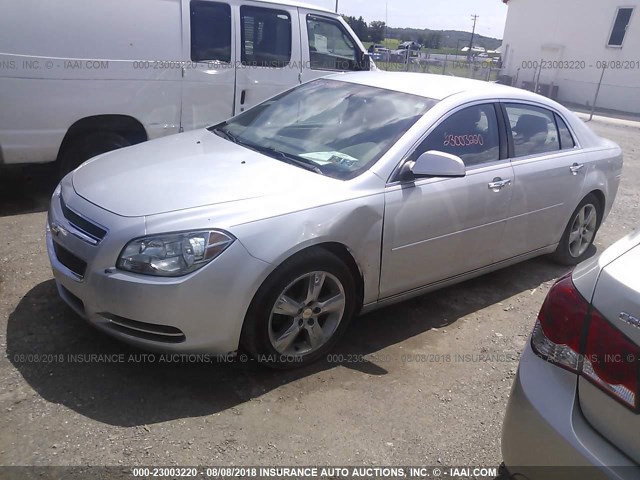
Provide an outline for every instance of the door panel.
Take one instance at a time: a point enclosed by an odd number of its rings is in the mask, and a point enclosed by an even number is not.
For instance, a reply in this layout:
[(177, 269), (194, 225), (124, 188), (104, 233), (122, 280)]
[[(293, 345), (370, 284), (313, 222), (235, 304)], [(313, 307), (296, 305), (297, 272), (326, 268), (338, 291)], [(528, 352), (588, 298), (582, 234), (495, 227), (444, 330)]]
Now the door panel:
[(461, 178), (435, 178), (389, 187), (385, 195), (386, 205), (383, 244), (383, 261), (381, 277), (381, 298), (396, 294), (477, 269), (503, 259), (501, 248), (512, 192), (513, 170), (504, 150), (501, 154), (500, 130), (495, 105), (491, 103), (480, 103), (455, 109), (433, 129), (407, 159), (414, 162), (423, 152), (435, 150), (461, 157), (467, 168), (466, 176)]
[(240, 64), (236, 76), (235, 114), (240, 113), (251, 107), (300, 83), (301, 63), (301, 43), (298, 8), (288, 6), (258, 2), (243, 2), (240, 6), (234, 7), (236, 14), (235, 25), (239, 33), (236, 37), (236, 48), (239, 53)]
[(236, 50), (233, 31), (233, 11), (228, 3), (205, 0), (193, 0), (189, 2), (183, 2), (183, 18), (187, 19), (183, 33), (183, 43), (186, 49), (185, 58), (190, 58), (192, 63), (183, 68), (182, 108), (181, 125), (184, 130), (191, 130), (220, 122), (233, 115), (236, 74), (234, 66), (236, 62)]
[(465, 178), (429, 179), (414, 185), (390, 187), (384, 196), (386, 201), (383, 247), (383, 258), (380, 293), (381, 298), (397, 294), (447, 278), (477, 269), (502, 259), (500, 247), (512, 193), (509, 184), (500, 190), (490, 189), (488, 185), (498, 179), (508, 180), (513, 178), (511, 165), (502, 165), (470, 171)]
[[(514, 171), (513, 198), (506, 230), (507, 243), (505, 249), (509, 256), (514, 256), (558, 243), (571, 214), (581, 200), (580, 196), (584, 184), (586, 168), (574, 172), (572, 166), (584, 164), (584, 156), (580, 150), (573, 148), (573, 142), (563, 141), (565, 150), (561, 150), (560, 140), (553, 112), (529, 105), (506, 104), (505, 109), (513, 137), (515, 157), (512, 161)], [(568, 131), (561, 134), (570, 135)]]

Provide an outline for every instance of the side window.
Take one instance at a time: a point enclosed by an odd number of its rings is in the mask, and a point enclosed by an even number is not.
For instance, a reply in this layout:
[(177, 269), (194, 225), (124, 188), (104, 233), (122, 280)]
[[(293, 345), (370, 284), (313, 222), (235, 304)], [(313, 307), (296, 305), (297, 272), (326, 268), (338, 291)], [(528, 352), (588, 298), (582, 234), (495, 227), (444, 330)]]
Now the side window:
[(292, 30), (291, 17), (286, 11), (247, 6), (242, 6), (240, 10), (241, 14), (241, 61), (243, 65), (278, 68), (283, 68), (290, 63), (292, 50)]
[(529, 105), (507, 104), (506, 109), (512, 132), (514, 144), (514, 151), (515, 157), (521, 157), (525, 156), (545, 153), (560, 150), (560, 145), (558, 133), (553, 113), (545, 109)]
[(195, 62), (208, 61), (218, 61), (231, 63), (231, 10), (229, 5), (207, 1), (193, 0), (190, 4), (191, 32), (191, 60)]
[(359, 49), (344, 27), (337, 21), (323, 17), (308, 15), (307, 20), (308, 43), (309, 47), (310, 68), (314, 70), (358, 70), (358, 65), (357, 61), (359, 54)]
[(471, 167), (499, 160), (499, 134), (496, 113), (493, 104), (486, 104), (466, 108), (452, 115), (446, 119), (425, 139), (412, 156), (413, 161), (421, 154), (430, 150), (435, 150), (455, 155), (461, 158), (467, 167)]
[(558, 128), (560, 140), (560, 146), (561, 150), (573, 149), (576, 145), (571, 133), (566, 124), (556, 113), (555, 117)]

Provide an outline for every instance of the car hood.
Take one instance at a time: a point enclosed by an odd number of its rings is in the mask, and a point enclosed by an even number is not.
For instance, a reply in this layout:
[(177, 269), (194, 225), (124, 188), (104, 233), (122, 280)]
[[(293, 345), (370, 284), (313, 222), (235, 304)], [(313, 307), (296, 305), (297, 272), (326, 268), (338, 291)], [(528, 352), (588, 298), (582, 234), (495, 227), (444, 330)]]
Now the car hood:
[(73, 172), (72, 181), (76, 193), (88, 201), (116, 214), (129, 217), (151, 215), (186, 209), (263, 197), (299, 189), (309, 190), (341, 182), (288, 164), (225, 140), (206, 130), (196, 131), (174, 135), (101, 155), (90, 160)]

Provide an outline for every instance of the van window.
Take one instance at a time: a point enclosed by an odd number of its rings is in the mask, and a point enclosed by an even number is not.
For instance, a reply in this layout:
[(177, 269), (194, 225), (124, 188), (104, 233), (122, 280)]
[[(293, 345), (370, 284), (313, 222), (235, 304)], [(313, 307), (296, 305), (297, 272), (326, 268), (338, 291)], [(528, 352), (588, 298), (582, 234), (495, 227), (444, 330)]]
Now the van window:
[(282, 68), (290, 63), (292, 48), (292, 32), (291, 17), (286, 11), (248, 6), (242, 6), (240, 10), (242, 26), (241, 33), (241, 44), (242, 48), (241, 59), (243, 65), (262, 67)]
[(226, 4), (207, 1), (195, 0), (190, 2), (191, 16), (191, 60), (196, 62), (207, 61), (218, 61), (231, 63), (231, 11), (230, 6)]
[(339, 22), (328, 18), (308, 14), (307, 19), (308, 43), (309, 47), (310, 68), (314, 70), (335, 70), (342, 71), (359, 69), (358, 63), (359, 49), (347, 31)]

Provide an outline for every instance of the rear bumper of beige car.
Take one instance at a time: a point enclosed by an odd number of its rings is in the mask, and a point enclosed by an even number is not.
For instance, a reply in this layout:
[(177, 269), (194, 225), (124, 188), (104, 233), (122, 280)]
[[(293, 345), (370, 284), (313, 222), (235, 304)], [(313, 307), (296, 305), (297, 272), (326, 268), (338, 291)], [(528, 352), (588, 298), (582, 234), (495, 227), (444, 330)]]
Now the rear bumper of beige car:
[(619, 451), (589, 425), (580, 411), (577, 394), (577, 375), (549, 363), (537, 356), (528, 343), (521, 359), (517, 375), (511, 393), (503, 426), (502, 445), (503, 462), (512, 478), (535, 480), (574, 479), (588, 480), (613, 479), (640, 479), (640, 467)]

